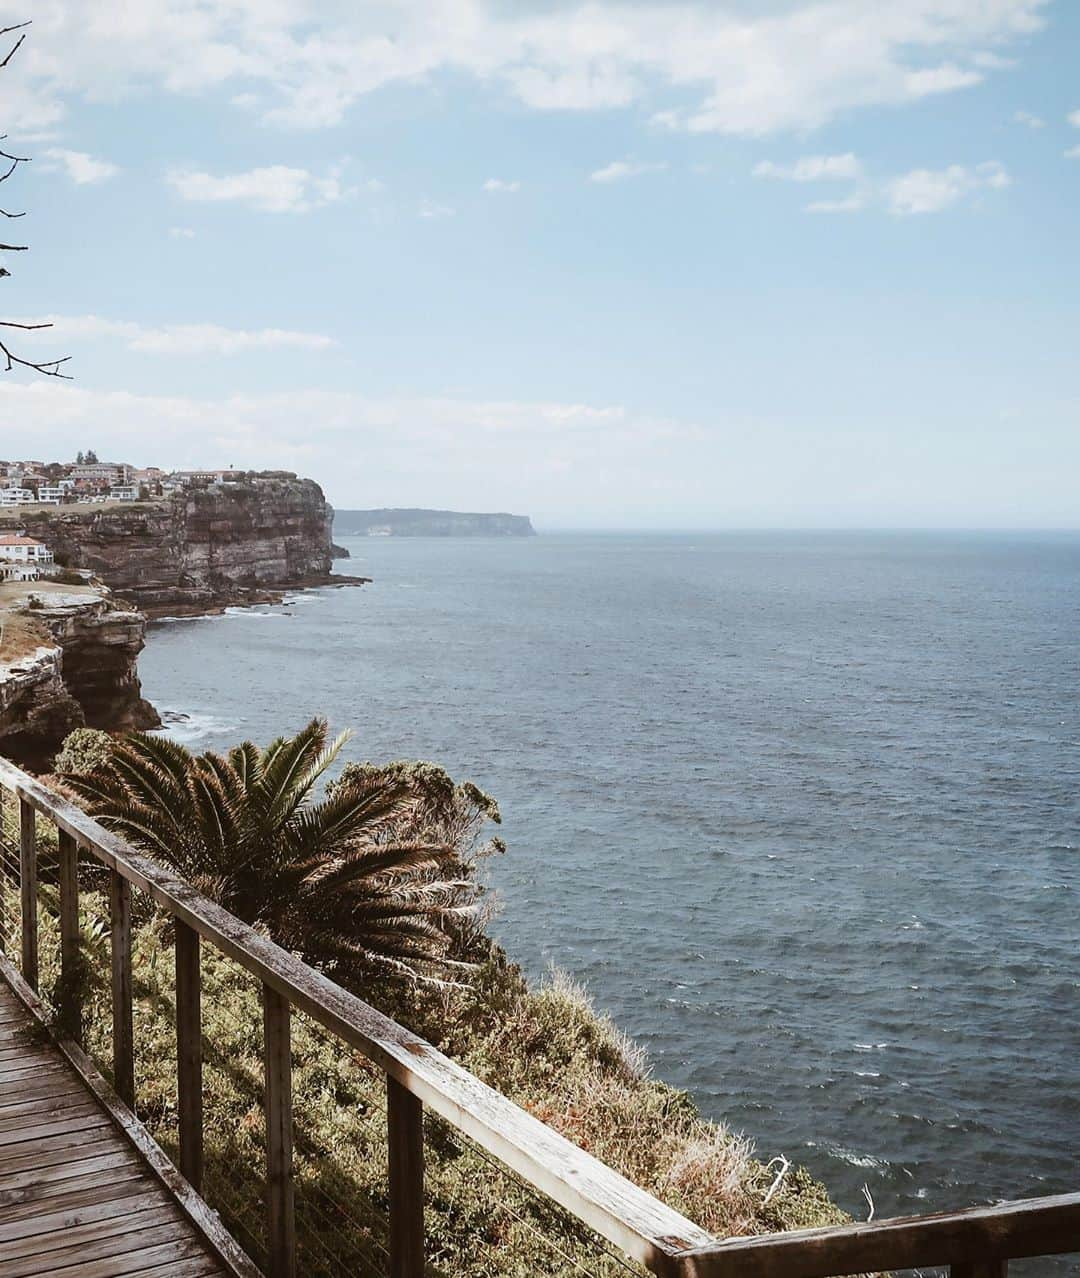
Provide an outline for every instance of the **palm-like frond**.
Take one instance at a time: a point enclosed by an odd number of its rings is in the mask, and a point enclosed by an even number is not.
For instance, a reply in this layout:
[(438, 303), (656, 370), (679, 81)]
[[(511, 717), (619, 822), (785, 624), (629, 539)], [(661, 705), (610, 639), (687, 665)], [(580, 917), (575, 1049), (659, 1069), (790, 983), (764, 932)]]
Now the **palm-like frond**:
[(478, 889), (466, 874), (450, 819), (433, 820), (433, 777), (438, 783), (439, 812), (449, 814), (456, 791), (444, 773), (429, 766), (349, 769), (319, 797), (315, 790), (350, 736), (346, 732), (329, 742), (326, 721), (315, 718), (293, 737), (279, 737), (262, 750), (247, 740), (223, 754), (211, 752), (198, 756), (166, 738), (135, 733), (117, 745), (109, 759), (89, 774), (66, 778), (94, 815), (107, 826), (196, 884), (245, 920), (266, 928), (276, 939), (355, 988), (377, 975), (407, 975), (416, 980), (444, 982), (448, 973), (470, 966), (452, 954), (458, 938), (457, 922), (474, 912)]

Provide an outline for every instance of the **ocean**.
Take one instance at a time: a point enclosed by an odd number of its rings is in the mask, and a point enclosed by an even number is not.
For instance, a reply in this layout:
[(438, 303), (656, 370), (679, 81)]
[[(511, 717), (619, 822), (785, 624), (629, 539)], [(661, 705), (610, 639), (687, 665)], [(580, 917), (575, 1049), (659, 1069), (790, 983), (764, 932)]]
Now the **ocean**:
[(691, 1092), (703, 1111), (752, 1137), (761, 1156), (805, 1163), (858, 1218), (882, 1217), (1076, 1189), (1080, 1120), (1080, 538), (1077, 534), (779, 533), (548, 535), (526, 540), (342, 539), (354, 557), (337, 568), (373, 577), (373, 585), (298, 593), (285, 606), (154, 625), (140, 666), (146, 696), (179, 719), (169, 729), (197, 750), (294, 731), (316, 713), (355, 731), (348, 758), (432, 758), (500, 800), (508, 851), (488, 871), (502, 904), (496, 930), (512, 956), (537, 978), (553, 964), (571, 973), (650, 1054), (657, 1075)]

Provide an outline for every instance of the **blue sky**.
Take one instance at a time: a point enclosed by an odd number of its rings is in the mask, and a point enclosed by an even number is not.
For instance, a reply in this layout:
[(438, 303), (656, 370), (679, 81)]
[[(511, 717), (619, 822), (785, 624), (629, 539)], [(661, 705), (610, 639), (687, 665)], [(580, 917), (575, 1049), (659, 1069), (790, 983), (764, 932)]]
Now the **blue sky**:
[(1, 188), (30, 252), (5, 258), (4, 318), (55, 320), (52, 332), (19, 340), (23, 354), (72, 354), (70, 384), (16, 372), (0, 377), (0, 425), (37, 455), (65, 456), (84, 446), (142, 464), (286, 467), (317, 477), (337, 506), (424, 505), (531, 512), (540, 527), (1069, 526), (1080, 525), (1080, 405), (1076, 326), (1080, 279), (1080, 6), (1061, 0), (838, 0), (763, 2), (392, 0), (358, 5), (330, 0), (36, 0), (27, 40), (1, 77), (7, 144), (35, 157)]

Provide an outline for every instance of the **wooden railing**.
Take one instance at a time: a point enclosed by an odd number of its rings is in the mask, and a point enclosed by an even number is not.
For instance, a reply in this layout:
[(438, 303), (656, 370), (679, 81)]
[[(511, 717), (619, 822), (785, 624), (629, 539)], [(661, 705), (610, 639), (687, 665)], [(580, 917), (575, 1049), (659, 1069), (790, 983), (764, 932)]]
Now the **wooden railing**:
[[(385, 1072), (387, 1084), (390, 1271), (392, 1278), (422, 1278), (424, 1267), (424, 1105), (616, 1247), (657, 1274), (697, 1278), (817, 1278), (919, 1266), (951, 1266), (954, 1278), (1002, 1278), (1008, 1259), (1080, 1251), (1080, 1193), (938, 1215), (720, 1241), (571, 1143), (401, 1026), (288, 953), (8, 762), (0, 759), (0, 787), (14, 795), (20, 812), (21, 976), (35, 990), (38, 983), (38, 902), (36, 816), (45, 815), (58, 829), (61, 996), (75, 998), (80, 947), (78, 856), (82, 850), (108, 871), (110, 890), (113, 1084), (122, 1100), (135, 1107), (131, 888), (138, 888), (171, 916), (175, 926), (177, 1079), (180, 1171), (197, 1191), (203, 1176), (203, 1067), (200, 946), (205, 941), (255, 976), (262, 985), (267, 1174), (268, 1267), (270, 1278), (294, 1278), (297, 1266), (293, 1178), (291, 1014), (298, 1009)], [(62, 1008), (65, 1023), (78, 1024), (78, 1006)]]

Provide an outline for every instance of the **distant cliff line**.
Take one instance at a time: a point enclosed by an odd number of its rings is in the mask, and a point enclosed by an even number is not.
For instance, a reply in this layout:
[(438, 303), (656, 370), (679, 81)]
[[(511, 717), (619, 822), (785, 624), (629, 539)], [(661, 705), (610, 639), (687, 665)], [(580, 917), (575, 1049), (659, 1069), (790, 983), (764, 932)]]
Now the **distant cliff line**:
[(338, 510), (333, 518), (336, 535), (371, 536), (486, 537), (536, 536), (530, 517), (505, 513), (475, 513), (415, 508), (382, 508), (367, 510)]

